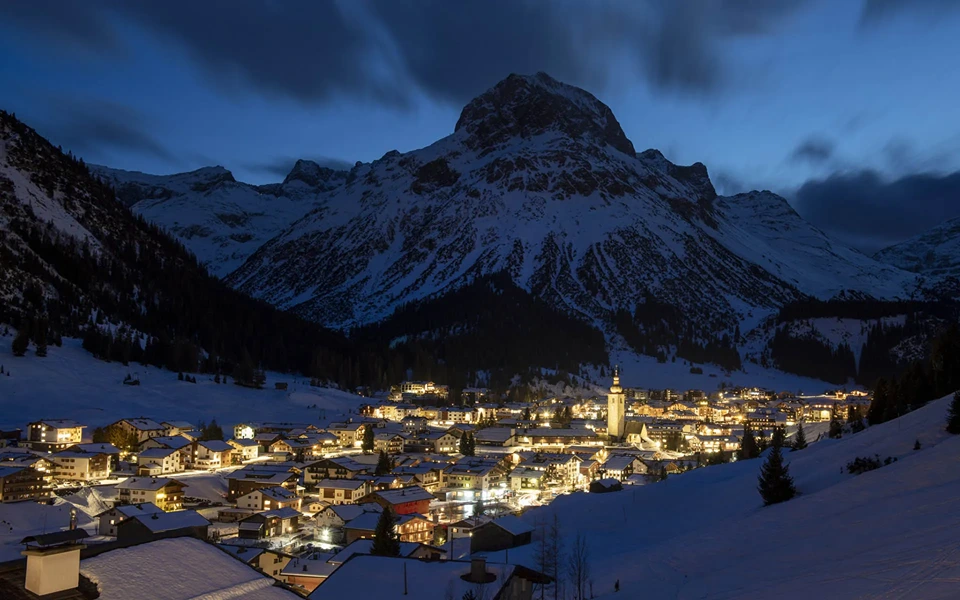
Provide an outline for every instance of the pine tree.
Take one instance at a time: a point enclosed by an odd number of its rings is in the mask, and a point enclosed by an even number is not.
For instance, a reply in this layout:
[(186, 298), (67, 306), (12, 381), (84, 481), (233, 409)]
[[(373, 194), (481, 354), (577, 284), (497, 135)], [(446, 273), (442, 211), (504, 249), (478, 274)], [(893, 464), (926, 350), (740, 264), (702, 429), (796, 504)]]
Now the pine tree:
[(375, 470), (375, 475), (380, 476), (389, 474), (393, 470), (393, 465), (386, 451), (381, 450), (379, 454), (378, 461)]
[(220, 384), (221, 382), (219, 373), (218, 372), (215, 376), (214, 381), (215, 384)]
[(774, 447), (778, 448), (782, 448), (785, 444), (785, 440), (786, 436), (784, 427), (778, 426), (774, 428), (771, 442)]
[(47, 331), (49, 327), (49, 321), (45, 316), (40, 318), (35, 327), (33, 335), (35, 346), (35, 353), (37, 357), (46, 357), (48, 345), (47, 340)]
[(888, 386), (887, 382), (884, 378), (880, 378), (874, 387), (874, 392), (873, 399), (867, 413), (867, 418), (871, 426), (884, 422), (884, 418), (887, 411), (888, 399)]
[(774, 446), (761, 470), (758, 480), (758, 490), (762, 497), (765, 505), (773, 504), (788, 501), (797, 494), (787, 466), (783, 462), (780, 446)]
[(182, 372), (178, 372), (178, 378), (177, 376), (178, 381), (184, 381), (184, 375)]
[(384, 509), (376, 525), (373, 544), (370, 553), (377, 556), (391, 556), (395, 557), (400, 555), (400, 543), (395, 531), (395, 517), (390, 509)]
[(25, 355), (29, 345), (29, 337), (25, 329), (22, 328), (12, 342), (12, 352), (14, 356), (21, 357)]
[(915, 444), (913, 449), (916, 451), (921, 449), (921, 444), (919, 439), (918, 438), (915, 442)]
[(805, 449), (808, 445), (806, 440), (805, 433), (803, 427), (802, 422), (800, 422), (795, 436), (793, 442), (793, 450), (795, 451)]
[(373, 451), (374, 447), (374, 439), (375, 435), (373, 429), (373, 428), (370, 424), (365, 425), (361, 447), (364, 453), (368, 453)]
[(474, 439), (471, 433), (466, 432), (460, 437), (458, 451), (464, 456), (475, 456), (475, 444)]
[(835, 413), (830, 422), (828, 433), (828, 437), (832, 439), (838, 439), (842, 437), (843, 430), (843, 426), (840, 420), (836, 417)]
[(747, 460), (755, 458), (759, 455), (759, 449), (752, 431), (749, 425), (745, 425), (744, 434), (741, 440), (741, 445), (738, 454), (738, 460)]
[(955, 434), (960, 434), (960, 391), (954, 392), (954, 395), (948, 413), (947, 424), (946, 429), (948, 433)]

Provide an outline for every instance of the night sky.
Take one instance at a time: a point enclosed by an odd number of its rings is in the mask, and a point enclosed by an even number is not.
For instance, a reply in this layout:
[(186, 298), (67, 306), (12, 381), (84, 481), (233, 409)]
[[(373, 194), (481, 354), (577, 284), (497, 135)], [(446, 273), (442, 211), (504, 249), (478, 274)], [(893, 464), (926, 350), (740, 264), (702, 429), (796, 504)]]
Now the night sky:
[(544, 72), (592, 92), (611, 107), (638, 150), (655, 146), (676, 163), (704, 162), (721, 194), (764, 188), (783, 194), (813, 223), (868, 253), (960, 214), (960, 96), (960, 0), (669, 0), (633, 1), (411, 0), (277, 1), (173, 0), (0, 1), (0, 108), (13, 112), (50, 139), (95, 164), (166, 174), (216, 164), (226, 166), (241, 180), (257, 183), (280, 181), (298, 157), (342, 166), (378, 158), (388, 151), (420, 148), (452, 132), (462, 105), (510, 73)]

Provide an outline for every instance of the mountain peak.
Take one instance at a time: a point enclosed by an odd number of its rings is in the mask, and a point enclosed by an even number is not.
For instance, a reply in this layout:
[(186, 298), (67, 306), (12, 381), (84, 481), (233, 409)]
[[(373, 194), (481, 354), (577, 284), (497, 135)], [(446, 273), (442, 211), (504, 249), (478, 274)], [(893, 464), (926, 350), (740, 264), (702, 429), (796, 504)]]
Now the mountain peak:
[(470, 136), (467, 145), (473, 148), (489, 148), (500, 144), (513, 137), (529, 138), (550, 131), (560, 131), (574, 138), (581, 139), (585, 138), (608, 145), (632, 156), (636, 154), (633, 145), (624, 133), (611, 110), (591, 94), (579, 88), (558, 81), (541, 72), (531, 76), (512, 74), (492, 88), (471, 101), (463, 110), (456, 126), (455, 131), (464, 130)]
[(290, 172), (283, 181), (284, 185), (296, 181), (300, 181), (311, 187), (320, 187), (327, 188), (332, 179), (345, 179), (346, 175), (346, 171), (340, 171), (332, 169), (328, 167), (324, 167), (311, 160), (303, 159), (298, 159)]

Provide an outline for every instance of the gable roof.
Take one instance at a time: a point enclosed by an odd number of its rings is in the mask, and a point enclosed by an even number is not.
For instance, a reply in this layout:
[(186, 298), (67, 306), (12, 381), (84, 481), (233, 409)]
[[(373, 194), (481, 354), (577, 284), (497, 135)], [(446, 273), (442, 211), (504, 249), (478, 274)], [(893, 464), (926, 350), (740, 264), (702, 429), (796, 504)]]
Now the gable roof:
[(357, 479), (324, 479), (316, 484), (318, 488), (333, 489), (355, 490), (359, 489), (369, 482), (367, 480)]
[(170, 456), (170, 455), (179, 453), (179, 450), (175, 448), (149, 448), (138, 453), (138, 459), (151, 458), (164, 458)]
[(124, 527), (128, 521), (138, 521), (153, 533), (158, 533), (193, 527), (198, 527), (209, 526), (211, 522), (193, 510), (182, 510), (173, 512), (164, 512), (162, 511), (150, 514), (145, 514), (133, 516), (126, 520), (121, 522), (117, 527)]
[(150, 419), (141, 417), (139, 418), (135, 418), (121, 419), (121, 422), (125, 422), (137, 429), (141, 431), (162, 430), (167, 429), (164, 426)]
[(496, 526), (513, 535), (523, 535), (521, 534), (532, 532), (534, 528), (517, 517), (512, 515), (505, 515), (488, 522), (484, 525)]
[(197, 444), (206, 448), (211, 451), (216, 452), (232, 451), (234, 448), (226, 442), (222, 440), (208, 440), (204, 441), (198, 441)]
[(84, 428), (87, 426), (81, 424), (74, 420), (68, 419), (45, 419), (33, 422), (30, 424), (41, 424), (60, 429), (67, 428), (75, 428), (79, 427)]
[(113, 550), (82, 560), (80, 566), (81, 572), (95, 580), (101, 593), (100, 600), (122, 600), (152, 596), (151, 591), (162, 592), (164, 600), (186, 600), (192, 598), (229, 598), (233, 600), (295, 600), (301, 596), (275, 585), (275, 581), (225, 553), (213, 545), (188, 536), (159, 540), (130, 547)]
[(419, 486), (414, 486), (374, 492), (371, 496), (377, 496), (392, 505), (395, 505), (426, 500), (434, 500), (436, 496)]
[(185, 447), (191, 443), (189, 439), (181, 435), (174, 436), (160, 436), (148, 439), (143, 442), (152, 441), (160, 444), (169, 448), (178, 449)]
[[(308, 597), (316, 600), (331, 598), (348, 598), (356, 596), (358, 590), (362, 589), (364, 597), (380, 600), (406, 600), (411, 597), (420, 600), (443, 600), (447, 598), (461, 598), (468, 592), (475, 590), (476, 584), (462, 579), (470, 570), (470, 563), (463, 561), (422, 561), (418, 559), (398, 557), (389, 557), (354, 554), (335, 571)], [(495, 576), (485, 597), (494, 598), (506, 586), (516, 571), (523, 568), (511, 565), (487, 563), (486, 570)], [(358, 582), (362, 582), (363, 588), (358, 588)]]
[(147, 515), (164, 511), (151, 502), (146, 502), (137, 504), (119, 505), (95, 515), (99, 517), (115, 511), (129, 518), (138, 515)]
[(119, 454), (121, 451), (112, 444), (106, 443), (88, 443), (84, 444), (76, 444), (66, 449), (68, 450), (77, 452), (90, 453)]
[(117, 489), (142, 490), (155, 491), (163, 488), (170, 484), (174, 484), (187, 485), (173, 479), (160, 477), (155, 478), (147, 477), (131, 477), (116, 485)]

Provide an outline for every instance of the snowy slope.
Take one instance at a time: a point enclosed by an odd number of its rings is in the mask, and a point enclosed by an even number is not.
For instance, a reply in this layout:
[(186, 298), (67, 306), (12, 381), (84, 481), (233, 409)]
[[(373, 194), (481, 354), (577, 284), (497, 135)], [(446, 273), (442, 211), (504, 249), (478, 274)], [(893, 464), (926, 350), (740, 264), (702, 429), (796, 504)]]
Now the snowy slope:
[(952, 219), (929, 231), (917, 235), (904, 241), (879, 251), (874, 255), (875, 259), (902, 269), (919, 273), (932, 277), (943, 276), (960, 277), (960, 219)]
[[(267, 389), (255, 390), (233, 385), (215, 384), (209, 376), (197, 375), (198, 384), (177, 381), (176, 373), (137, 364), (128, 367), (95, 359), (80, 347), (80, 340), (65, 338), (63, 348), (50, 346), (48, 357), (40, 359), (32, 355), (14, 358), (10, 349), (12, 338), (0, 336), (0, 364), (13, 375), (0, 377), (0, 427), (24, 427), (26, 423), (43, 418), (71, 418), (89, 426), (88, 435), (93, 427), (131, 416), (147, 416), (159, 420), (209, 421), (215, 419), (227, 429), (240, 421), (302, 421), (322, 423), (357, 410), (367, 399), (338, 390), (311, 387), (300, 377), (267, 372)], [(128, 372), (140, 376), (141, 386), (126, 386), (121, 383)], [(273, 390), (273, 383), (279, 381), (289, 382), (288, 391)]]
[(259, 187), (236, 181), (229, 171), (221, 167), (208, 167), (191, 172), (164, 176), (125, 171), (100, 166), (92, 167), (94, 174), (109, 182), (116, 190), (118, 198), (147, 220), (162, 226), (175, 236), (204, 263), (213, 274), (223, 276), (231, 272), (259, 247), (298, 218), (315, 208), (317, 195), (342, 183), (347, 173), (323, 168), (310, 161), (299, 161), (283, 183), (275, 186)]
[[(612, 583), (619, 578), (624, 597), (727, 599), (763, 596), (783, 598), (889, 598), (938, 599), (955, 598), (960, 577), (960, 548), (955, 535), (960, 523), (960, 436), (949, 436), (943, 429), (950, 398), (944, 398), (901, 418), (837, 440), (825, 439), (800, 452), (785, 454), (800, 495), (787, 503), (764, 508), (755, 487), (761, 459), (694, 470), (656, 484), (605, 495), (576, 494), (559, 498), (550, 506), (529, 511), (523, 518), (533, 524), (558, 517), (571, 538), (578, 530), (588, 538), (597, 597), (613, 597)], [(898, 462), (858, 476), (845, 473), (843, 467), (855, 457), (875, 455), (897, 457)], [(510, 559), (533, 565), (532, 548), (510, 550)], [(912, 450), (916, 439), (922, 443), (922, 450)]]
[(478, 274), (508, 271), (518, 285), (558, 307), (600, 319), (619, 309), (633, 310), (646, 294), (673, 305), (707, 331), (730, 329), (755, 308), (770, 309), (806, 293), (829, 298), (845, 290), (878, 297), (907, 296), (914, 285), (915, 276), (878, 263), (831, 240), (805, 222), (781, 198), (765, 192), (718, 199), (703, 165), (675, 166), (654, 149), (637, 154), (607, 106), (589, 94), (540, 74), (531, 77), (511, 76), (466, 106), (453, 134), (428, 147), (405, 154), (395, 152), (351, 170), (345, 185), (327, 193), (317, 208), (261, 248), (241, 267), (227, 281), (245, 292), (333, 327), (380, 320), (398, 305), (458, 287)]
[(719, 198), (716, 204), (719, 224), (715, 231), (725, 245), (740, 256), (758, 265), (784, 281), (809, 294), (822, 298), (829, 298), (844, 290), (855, 291), (880, 298), (900, 297), (915, 284), (916, 278), (898, 268), (883, 264), (830, 238), (824, 233), (800, 217), (784, 198), (763, 190)]

